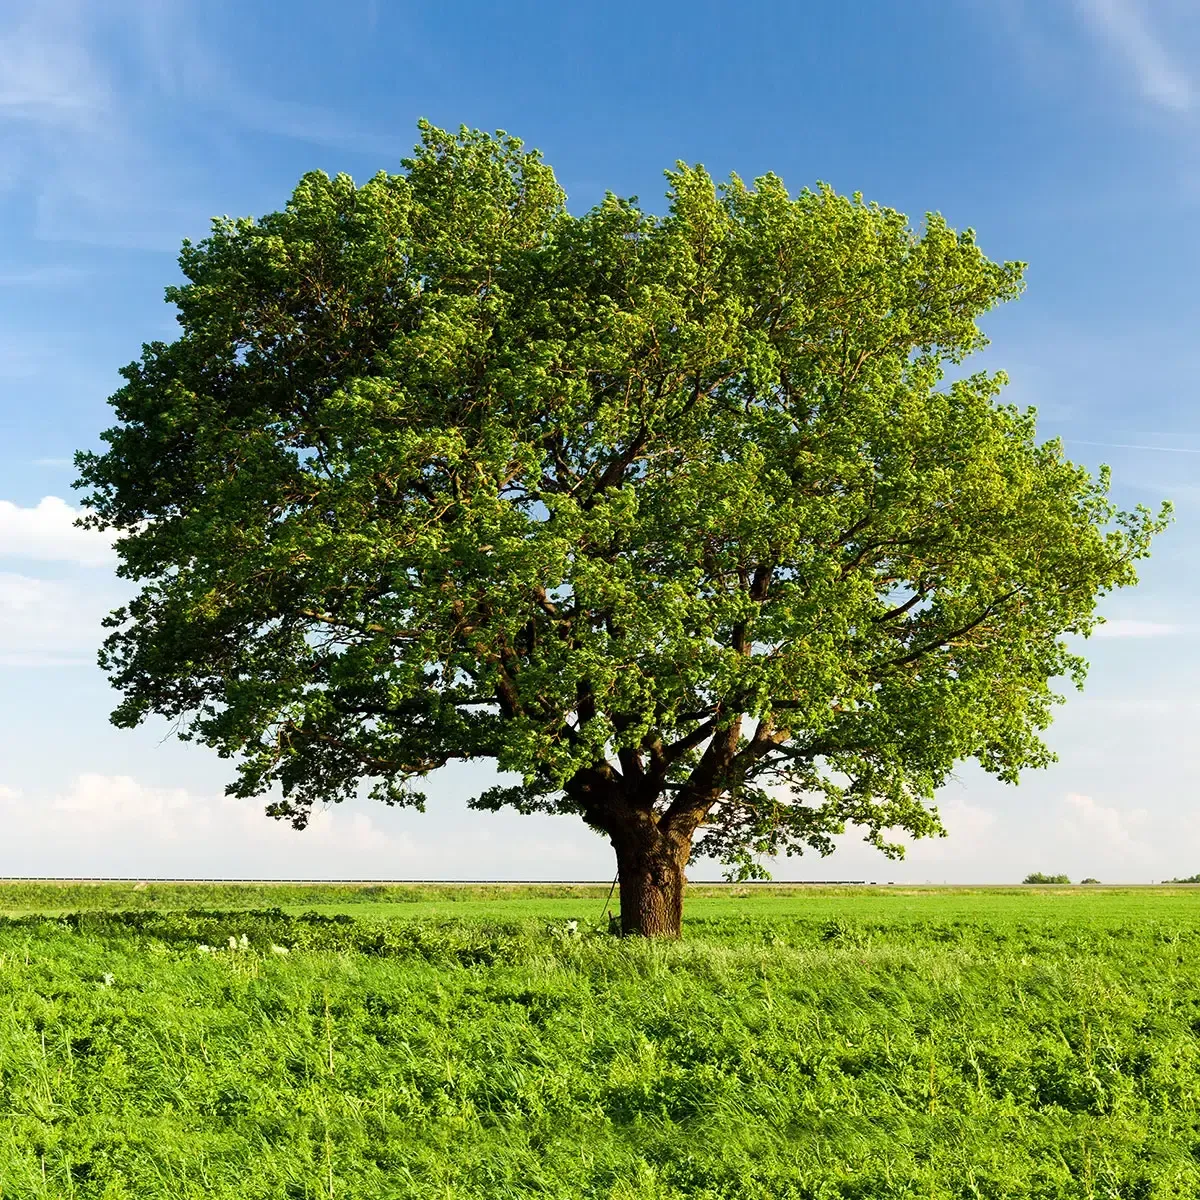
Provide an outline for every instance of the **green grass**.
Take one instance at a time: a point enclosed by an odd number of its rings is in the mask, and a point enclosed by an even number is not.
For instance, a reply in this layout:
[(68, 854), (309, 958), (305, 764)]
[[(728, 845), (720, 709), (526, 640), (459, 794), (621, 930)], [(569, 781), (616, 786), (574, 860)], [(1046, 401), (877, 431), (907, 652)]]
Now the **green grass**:
[(1053, 1197), (1137, 1200), (1200, 1196), (1200, 895), (1186, 889), (701, 889), (690, 898), (686, 940), (671, 946), (610, 939), (599, 926), (607, 889), (298, 889), (288, 885), (237, 889), (11, 884), (0, 887), (0, 1033), (0, 1198), (502, 1198), (507, 1197), (734, 1200)]
[[(602, 918), (611, 891), (608, 885), (499, 884), (173, 883), (0, 882), (0, 915), (57, 914), (81, 911), (282, 909), (295, 914), (311, 911), (409, 919), (535, 919)], [(1073, 922), (1099, 914), (1105, 920), (1142, 918), (1160, 913), (1171, 919), (1200, 906), (1200, 887), (995, 886), (991, 887), (899, 886), (822, 886), (775, 884), (688, 886), (687, 919), (694, 930), (713, 917), (764, 919), (846, 917), (931, 920), (1062, 919)]]

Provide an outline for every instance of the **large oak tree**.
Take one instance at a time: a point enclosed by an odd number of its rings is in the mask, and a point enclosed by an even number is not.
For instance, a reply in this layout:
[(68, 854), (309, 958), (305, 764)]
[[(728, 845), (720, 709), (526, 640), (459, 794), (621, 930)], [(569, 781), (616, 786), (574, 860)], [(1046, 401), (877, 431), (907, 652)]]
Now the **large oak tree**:
[(934, 214), (917, 233), (900, 213), (820, 188), (791, 196), (775, 175), (717, 186), (700, 167), (669, 171), (669, 210), (661, 217), (613, 195), (583, 216), (570, 215), (550, 169), (513, 138), (421, 126), (421, 144), (399, 175), (304, 177), (282, 213), (214, 222), (210, 237), (181, 251), (185, 284), (167, 289), (183, 331), (125, 368), (105, 452), (77, 456), (93, 524), (120, 532), (121, 573), (141, 589), (113, 618), (100, 661), (124, 696), (112, 719), (127, 727), (154, 713), (238, 763), (233, 794), (281, 796), (266, 811), (303, 828), (313, 804), (369, 792), (389, 804), (422, 805), (412, 783), (454, 759), (490, 759), (515, 782), (484, 790), (474, 808), (576, 814), (611, 840), (619, 867), (622, 928), (653, 935), (678, 933), (688, 856), (711, 855), (750, 875), (762, 855), (820, 850), (851, 822), (888, 854), (892, 832), (941, 833), (932, 797), (956, 761), (972, 759), (1007, 782), (1053, 758), (1039, 736), (1050, 721), (1056, 677), (1082, 681), (1084, 664), (1063, 638), (1093, 628), (1097, 597), (1126, 584), (1167, 514), (1117, 512), (1106, 487), (1035, 436), (1034, 416), (998, 402), (1003, 376), (956, 369), (983, 341), (976, 318), (1020, 290), (1022, 263), (996, 264)]

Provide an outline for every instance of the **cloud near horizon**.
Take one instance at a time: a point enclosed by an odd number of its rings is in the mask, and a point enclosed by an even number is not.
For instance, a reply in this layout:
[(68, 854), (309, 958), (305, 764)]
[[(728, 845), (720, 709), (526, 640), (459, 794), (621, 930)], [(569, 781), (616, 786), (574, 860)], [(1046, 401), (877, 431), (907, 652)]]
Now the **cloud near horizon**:
[(155, 876), (198, 877), (235, 874), (244, 877), (319, 876), (330, 859), (346, 858), (381, 869), (419, 860), (417, 847), (407, 838), (382, 832), (367, 813), (318, 811), (303, 835), (264, 815), (262, 804), (220, 796), (199, 796), (183, 788), (147, 786), (129, 776), (84, 772), (60, 793), (34, 798), (9, 787), (0, 787), (0, 816), (7, 832), (0, 854), (0, 875), (51, 876)]
[(1152, 849), (1142, 836), (1149, 817), (1148, 811), (1142, 808), (1125, 809), (1098, 803), (1092, 796), (1071, 792), (1064, 797), (1058, 823), (1058, 831), (1067, 838), (1071, 854), (1077, 858), (1082, 853), (1102, 864), (1125, 866), (1146, 863), (1153, 857)]
[(35, 796), (0, 783), (0, 818), (6, 833), (0, 848), (0, 876), (113, 878), (377, 879), (538, 878), (549, 870), (558, 877), (596, 877), (598, 864), (607, 864), (607, 847), (564, 818), (470, 813), (466, 824), (352, 802), (315, 810), (306, 831), (265, 816), (263, 798), (249, 800), (146, 784), (128, 775), (83, 772), (57, 790)]

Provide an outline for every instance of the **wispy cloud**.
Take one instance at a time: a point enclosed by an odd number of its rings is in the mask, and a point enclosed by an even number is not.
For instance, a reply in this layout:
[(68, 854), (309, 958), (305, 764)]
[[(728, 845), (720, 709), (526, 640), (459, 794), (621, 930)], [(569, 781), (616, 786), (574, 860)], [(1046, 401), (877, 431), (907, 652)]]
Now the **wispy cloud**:
[(1, 183), (26, 190), (34, 208), (34, 233), (41, 238), (150, 248), (178, 244), (181, 210), (162, 186), (163, 171), (135, 105), (122, 96), (118, 72), (99, 49), (105, 32), (143, 7), (137, 0), (115, 0), (101, 10), (69, 0), (37, 0), (24, 5), (21, 15), (0, 32), (0, 151), (9, 168)]
[(1180, 626), (1171, 624), (1131, 619), (1109, 619), (1095, 629), (1093, 636), (1106, 639), (1139, 639), (1164, 637), (1173, 635), (1186, 631)]
[(0, 269), (0, 288), (17, 287), (52, 287), (75, 284), (87, 276), (88, 272), (78, 267), (59, 264), (44, 265), (9, 269)]
[(1073, 444), (1105, 448), (1171, 453), (1191, 455), (1200, 455), (1200, 449), (1135, 443), (1118, 443), (1072, 438), (1069, 441)]
[(44, 0), (27, 6), (23, 17), (0, 36), (0, 115), (9, 121), (20, 120), (48, 133), (67, 132), (90, 135), (104, 128), (113, 111), (111, 88), (84, 46), (72, 42), (66, 31), (77, 28), (82, 17), (79, 6), (66, 0)]
[(1093, 34), (1105, 43), (1133, 75), (1142, 94), (1155, 105), (1172, 110), (1185, 111), (1194, 106), (1195, 90), (1190, 78), (1175, 60), (1153, 27), (1145, 6), (1140, 0), (1076, 0), (1078, 10)]
[[(267, 95), (243, 78), (205, 36), (212, 13), (189, 0), (164, 5), (156, 0), (113, 0), (98, 6), (79, 0), (28, 0), (0, 20), (0, 188), (24, 188), (34, 204), (36, 236), (44, 239), (162, 250), (177, 248), (181, 236), (202, 233), (211, 214), (229, 207), (221, 181), (239, 175), (238, 134), (259, 133), (376, 155), (399, 156), (397, 139), (375, 134), (322, 105)], [(204, 155), (177, 153), (176, 144), (182, 138), (205, 143)], [(52, 282), (52, 274), (15, 273), (8, 283)]]
[(910, 839), (903, 838), (906, 844), (906, 860), (913, 869), (928, 865), (957, 864), (987, 855), (994, 850), (998, 819), (996, 813), (989, 808), (970, 802), (961, 796), (940, 797), (937, 806), (942, 823), (947, 833), (947, 838)]
[(135, 21), (143, 68), (165, 96), (232, 119), (241, 130), (303, 141), (318, 145), (371, 154), (398, 155), (410, 148), (405, 140), (363, 129), (356, 121), (319, 104), (276, 97), (254, 88), (233, 69), (227, 59), (216, 53), (205, 38), (199, 12), (186, 3), (164, 5), (143, 0), (136, 4)]

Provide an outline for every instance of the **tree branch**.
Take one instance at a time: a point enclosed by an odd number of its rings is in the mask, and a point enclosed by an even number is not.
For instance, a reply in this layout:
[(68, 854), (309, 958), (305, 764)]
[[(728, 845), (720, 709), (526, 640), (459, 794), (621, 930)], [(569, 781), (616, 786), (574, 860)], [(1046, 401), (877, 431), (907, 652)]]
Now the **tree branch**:
[(958, 628), (944, 633), (939, 639), (927, 643), (916, 650), (897, 659), (890, 660), (882, 665), (886, 668), (906, 665), (933, 651), (945, 646), (976, 629), (1004, 603), (1018, 593), (1019, 589), (1013, 589), (988, 605), (977, 618)]
[(664, 748), (659, 744), (661, 759), (668, 768), (681, 758), (690, 750), (699, 745), (711, 735), (716, 724), (718, 718), (714, 715), (694, 729), (688, 734)]
[(928, 591), (922, 590), (917, 592), (907, 601), (872, 619), (875, 624), (882, 624), (905, 614), (928, 596)]

